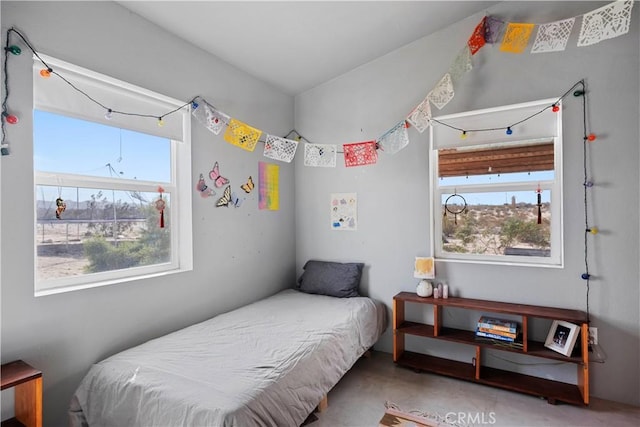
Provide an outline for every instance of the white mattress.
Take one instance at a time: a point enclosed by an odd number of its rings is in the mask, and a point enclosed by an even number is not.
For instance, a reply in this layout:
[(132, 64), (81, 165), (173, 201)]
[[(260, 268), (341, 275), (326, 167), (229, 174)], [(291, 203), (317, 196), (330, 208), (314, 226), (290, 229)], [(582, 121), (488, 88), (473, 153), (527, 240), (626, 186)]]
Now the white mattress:
[(74, 394), (69, 411), (72, 426), (299, 426), (357, 359), (376, 342), (386, 327), (386, 310), (383, 305), (365, 297), (341, 298), (305, 294), (294, 290), (286, 290), (266, 299), (221, 315), (122, 352), (92, 366)]

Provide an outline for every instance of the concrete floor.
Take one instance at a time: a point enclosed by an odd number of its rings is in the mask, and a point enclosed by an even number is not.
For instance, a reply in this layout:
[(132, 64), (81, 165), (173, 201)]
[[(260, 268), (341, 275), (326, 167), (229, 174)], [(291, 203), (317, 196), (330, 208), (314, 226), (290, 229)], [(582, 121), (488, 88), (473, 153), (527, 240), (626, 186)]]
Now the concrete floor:
[(432, 374), (420, 373), (395, 366), (389, 353), (373, 352), (371, 357), (360, 359), (328, 395), (329, 407), (325, 412), (315, 414), (319, 420), (309, 423), (307, 427), (336, 427), (340, 426), (359, 427), (376, 427), (385, 410), (385, 403), (390, 402), (406, 412), (415, 411), (430, 413), (433, 419), (442, 421), (443, 426), (455, 425), (460, 426), (484, 425), (501, 426), (612, 426), (619, 427), (640, 425), (640, 408), (604, 400), (592, 398), (589, 408), (560, 403), (552, 405), (540, 398)]

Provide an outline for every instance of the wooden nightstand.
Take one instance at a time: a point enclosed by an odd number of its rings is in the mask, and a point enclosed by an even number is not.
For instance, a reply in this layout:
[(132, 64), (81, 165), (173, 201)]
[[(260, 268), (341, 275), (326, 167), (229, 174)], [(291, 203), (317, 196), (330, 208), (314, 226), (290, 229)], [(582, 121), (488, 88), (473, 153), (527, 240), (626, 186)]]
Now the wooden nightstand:
[(23, 425), (27, 427), (42, 427), (42, 372), (19, 360), (1, 365), (1, 391), (15, 386), (15, 417), (2, 422), (2, 427)]

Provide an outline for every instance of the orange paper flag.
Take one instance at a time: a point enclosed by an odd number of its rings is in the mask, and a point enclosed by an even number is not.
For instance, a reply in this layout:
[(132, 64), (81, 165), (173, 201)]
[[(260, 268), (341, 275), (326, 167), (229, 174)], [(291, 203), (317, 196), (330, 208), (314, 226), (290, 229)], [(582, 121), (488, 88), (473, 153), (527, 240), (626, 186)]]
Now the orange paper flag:
[(506, 30), (500, 49), (501, 51), (511, 53), (522, 53), (527, 46), (530, 37), (535, 26), (535, 24), (529, 23), (509, 23)]

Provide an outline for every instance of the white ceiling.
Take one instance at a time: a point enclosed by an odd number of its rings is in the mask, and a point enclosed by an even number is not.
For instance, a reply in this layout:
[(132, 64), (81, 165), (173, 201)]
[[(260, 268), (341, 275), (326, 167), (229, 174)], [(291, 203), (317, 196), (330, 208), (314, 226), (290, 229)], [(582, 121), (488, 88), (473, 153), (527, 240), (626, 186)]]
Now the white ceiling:
[(292, 95), (305, 91), (411, 42), (487, 8), (498, 2), (494, 1), (117, 1), (124, 7), (244, 71)]

